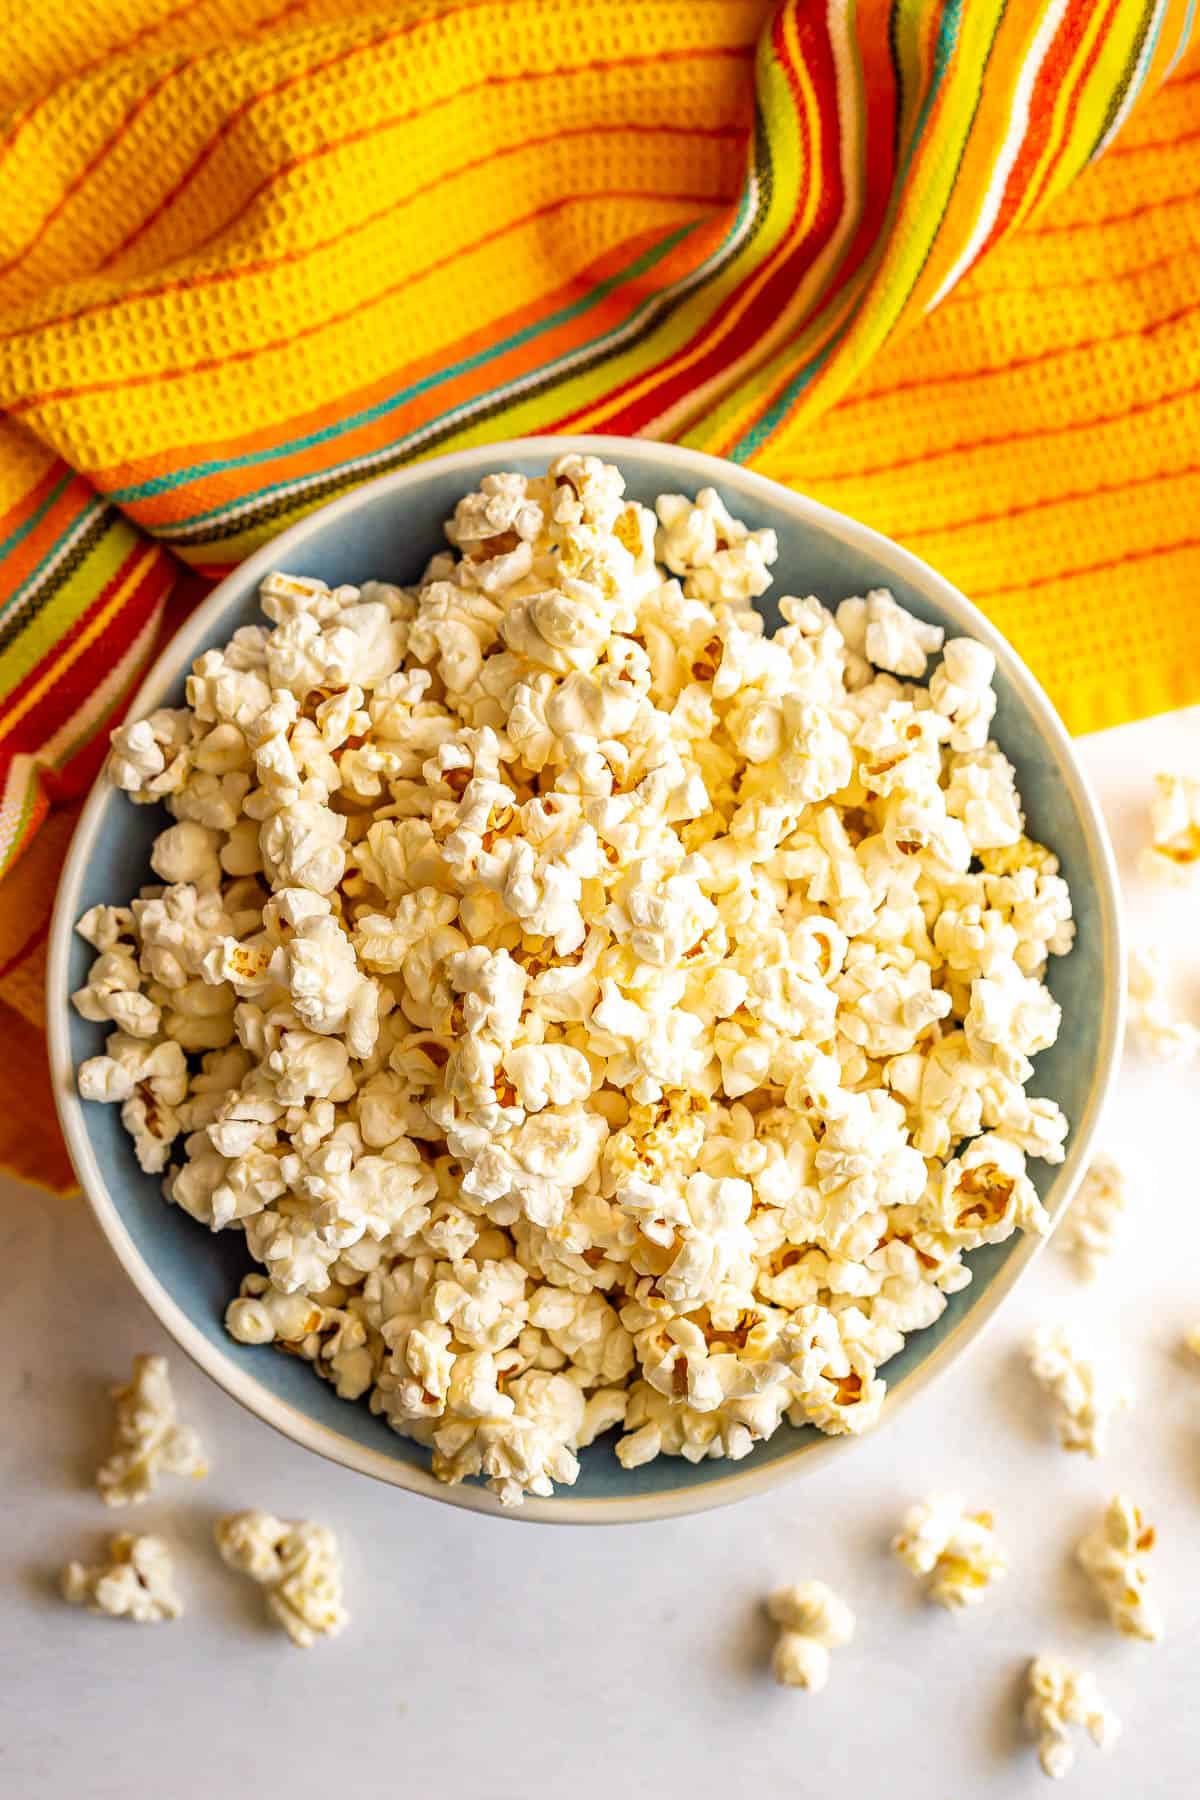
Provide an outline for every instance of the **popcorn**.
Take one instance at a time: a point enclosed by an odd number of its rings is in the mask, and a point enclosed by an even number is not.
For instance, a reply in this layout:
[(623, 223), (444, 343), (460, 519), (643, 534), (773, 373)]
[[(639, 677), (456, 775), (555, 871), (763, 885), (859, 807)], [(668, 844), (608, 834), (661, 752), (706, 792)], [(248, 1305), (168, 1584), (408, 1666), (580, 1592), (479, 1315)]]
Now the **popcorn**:
[(178, 1423), (165, 1357), (141, 1354), (135, 1358), (130, 1383), (112, 1390), (117, 1411), (113, 1450), (97, 1472), (96, 1484), (105, 1502), (111, 1506), (142, 1503), (154, 1492), (160, 1472), (201, 1478), (208, 1472), (202, 1449), (194, 1430)]
[(826, 1686), (830, 1669), (830, 1649), (850, 1643), (855, 1629), (855, 1617), (844, 1601), (823, 1582), (812, 1580), (776, 1590), (767, 1601), (767, 1614), (779, 1628), (771, 1668), (777, 1683), (818, 1692)]
[(1028, 1670), (1028, 1691), (1024, 1711), (1025, 1726), (1037, 1742), (1039, 1760), (1044, 1773), (1055, 1780), (1064, 1777), (1074, 1765), (1075, 1751), (1069, 1726), (1083, 1726), (1101, 1752), (1113, 1749), (1121, 1729), (1120, 1721), (1103, 1703), (1093, 1675), (1070, 1666), (1061, 1656), (1042, 1654), (1033, 1660)]
[(951, 1610), (960, 1610), (981, 1601), (991, 1583), (1007, 1574), (1007, 1555), (996, 1539), (990, 1512), (966, 1513), (963, 1498), (957, 1494), (938, 1494), (908, 1510), (900, 1533), (893, 1539), (892, 1549), (914, 1575), (933, 1575), (925, 1590), (929, 1598)]
[(110, 1538), (107, 1562), (88, 1567), (74, 1560), (63, 1569), (61, 1580), (62, 1596), (71, 1604), (84, 1605), (93, 1613), (131, 1620), (136, 1623), (153, 1623), (182, 1617), (183, 1608), (174, 1586), (174, 1574), (168, 1546), (160, 1537), (122, 1533)]
[(298, 1647), (312, 1647), (319, 1637), (337, 1635), (350, 1619), (342, 1603), (341, 1561), (335, 1537), (327, 1527), (308, 1521), (283, 1521), (258, 1509), (221, 1517), (215, 1527), (216, 1544), (222, 1558), (230, 1567), (266, 1587), (267, 1611)]
[(1200, 1028), (1188, 1021), (1173, 1016), (1165, 990), (1166, 986), (1157, 949), (1154, 945), (1131, 951), (1128, 970), (1129, 1026), (1133, 1039), (1153, 1057), (1168, 1063), (1191, 1063), (1200, 1053)]
[(1099, 1590), (1117, 1631), (1153, 1642), (1162, 1637), (1161, 1615), (1147, 1591), (1147, 1573), (1144, 1557), (1155, 1545), (1155, 1528), (1146, 1524), (1139, 1509), (1125, 1495), (1114, 1495), (1097, 1526), (1081, 1539), (1077, 1547), (1077, 1560)]
[(1141, 869), (1155, 879), (1176, 884), (1185, 884), (1200, 858), (1200, 781), (1178, 773), (1159, 773), (1155, 775), (1156, 791), (1150, 803), (1151, 844), (1143, 849), (1139, 860)]
[(881, 589), (837, 609), (785, 594), (774, 638), (751, 603), (769, 587), (776, 539), (733, 518), (715, 490), (629, 503), (617, 468), (568, 454), (537, 478), (496, 472), (457, 505), (442, 553), (414, 588), (339, 586), (279, 571), (261, 585), (262, 621), (195, 659), (181, 707), (116, 732), (109, 773), (136, 801), (165, 807), (148, 884), (123, 907), (93, 907), (79, 927), (99, 954), (75, 1005), (111, 1034), (77, 1078), (86, 1099), (117, 1104), (143, 1169), (162, 1175), (165, 1197), (210, 1230), (239, 1230), (256, 1265), (225, 1314), (235, 1341), (285, 1350), (424, 1446), (440, 1479), (485, 1481), (504, 1506), (576, 1479), (581, 1450), (614, 1425), (627, 1468), (659, 1455), (742, 1458), (787, 1422), (842, 1434), (870, 1429), (886, 1400), (885, 1366), (970, 1278), (971, 1250), (1047, 1224), (1026, 1160), (1061, 1161), (1068, 1123), (1053, 1100), (1028, 1093), (1034, 1060), (1061, 1028), (1044, 971), (1072, 945), (1071, 900), (1052, 853), (1025, 837), (1013, 770), (988, 735), (995, 706), (991, 652), (912, 617)]
[(1118, 1246), (1124, 1231), (1128, 1206), (1123, 1171), (1111, 1157), (1097, 1156), (1090, 1164), (1069, 1209), (1061, 1234), (1062, 1249), (1075, 1257), (1084, 1280), (1093, 1281)]
[(1090, 1458), (1103, 1453), (1112, 1413), (1132, 1406), (1132, 1390), (1126, 1385), (1117, 1385), (1109, 1378), (1102, 1376), (1073, 1333), (1066, 1326), (1043, 1327), (1035, 1332), (1030, 1346), (1030, 1361), (1033, 1374), (1044, 1387), (1053, 1402), (1056, 1428), (1063, 1448), (1070, 1450), (1084, 1450)]

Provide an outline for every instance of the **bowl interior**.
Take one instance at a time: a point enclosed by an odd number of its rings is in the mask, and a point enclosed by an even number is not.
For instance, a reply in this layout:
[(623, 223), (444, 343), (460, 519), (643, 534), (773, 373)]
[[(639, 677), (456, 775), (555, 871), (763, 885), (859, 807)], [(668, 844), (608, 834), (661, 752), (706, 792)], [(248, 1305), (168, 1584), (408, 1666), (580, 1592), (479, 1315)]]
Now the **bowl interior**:
[[(1058, 1099), (1073, 1124), (1073, 1144), (1092, 1118), (1112, 1060), (1112, 927), (1102, 848), (1080, 802), (1078, 781), (1064, 744), (1049, 737), (1044, 723), (1020, 688), (1024, 679), (1011, 652), (1000, 656), (995, 737), (1016, 767), (1030, 834), (1055, 849), (1071, 887), (1079, 929), (1072, 954), (1051, 960), (1049, 984), (1063, 1010), (1065, 1025), (1057, 1044), (1039, 1058), (1031, 1091)], [(301, 1360), (232, 1342), (222, 1327), (223, 1310), (251, 1265), (239, 1233), (208, 1235), (186, 1215), (164, 1203), (158, 1179), (140, 1172), (115, 1107), (84, 1103), (78, 1110), (105, 1186), (137, 1251), (199, 1334), (279, 1401), (339, 1436), (398, 1463), (427, 1469), (427, 1452), (395, 1434), (365, 1406), (341, 1401)], [(330, 582), (413, 581), (431, 554), (444, 547), (440, 523), (486, 468), (544, 469), (547, 449), (499, 454), (493, 446), (480, 451), (475, 468), (427, 466), (419, 483), (393, 494), (382, 484), (360, 494), (349, 519), (318, 514), (291, 532), (281, 567)], [(885, 584), (913, 612), (954, 632), (963, 630), (935, 577), (873, 535), (852, 528), (842, 537), (836, 515), (798, 516), (782, 508), (770, 487), (733, 470), (715, 483), (732, 511), (753, 527), (770, 525), (780, 537), (773, 593), (814, 593), (828, 603)], [(146, 878), (151, 841), (168, 820), (159, 808), (134, 807), (121, 793), (103, 795), (76, 894), (75, 918), (94, 903), (126, 901)], [(607, 1441), (586, 1451), (572, 1501), (644, 1497), (728, 1481), (736, 1465), (662, 1458), (633, 1472), (621, 1470)], [(913, 1335), (884, 1371), (894, 1394), (948, 1339), (965, 1337), (964, 1323), (1011, 1258), (1029, 1249), (1019, 1237), (970, 1255), (971, 1284), (952, 1298), (937, 1325)], [(189, 660), (255, 618), (257, 574), (251, 569), (225, 583), (226, 601), (170, 679), (164, 675), (140, 705), (181, 704)], [(662, 491), (693, 490), (711, 475), (683, 477), (672, 452), (641, 444), (616, 449), (632, 497), (649, 504)], [(823, 1441), (815, 1430), (783, 1428), (735, 1469), (764, 1468)], [(104, 1028), (85, 1022), (69, 1007), (69, 1050), (74, 1065), (102, 1048)], [(1072, 1153), (1064, 1170), (1030, 1164), (1038, 1189), (1059, 1205), (1068, 1195), (1079, 1157)], [(70, 989), (83, 985), (93, 952), (73, 933), (66, 963)], [(760, 604), (773, 630), (779, 617), (770, 592)], [(536, 1509), (545, 1517), (559, 1501)]]

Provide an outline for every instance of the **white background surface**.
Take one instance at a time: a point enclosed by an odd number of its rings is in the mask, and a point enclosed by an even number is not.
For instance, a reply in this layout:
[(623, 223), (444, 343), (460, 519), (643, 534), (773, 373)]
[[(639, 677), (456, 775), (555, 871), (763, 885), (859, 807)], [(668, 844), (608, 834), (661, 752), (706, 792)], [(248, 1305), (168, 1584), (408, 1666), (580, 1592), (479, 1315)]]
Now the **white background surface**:
[[(1158, 1069), (1128, 1056), (1103, 1139), (1126, 1162), (1138, 1208), (1122, 1259), (1091, 1289), (1052, 1244), (967, 1358), (853, 1453), (762, 1498), (679, 1522), (630, 1527), (521, 1526), (417, 1499), (320, 1462), (248, 1416), (177, 1353), (171, 1358), (182, 1414), (201, 1429), (214, 1470), (202, 1485), (169, 1480), (138, 1512), (107, 1513), (89, 1485), (111, 1427), (107, 1391), (138, 1351), (171, 1347), (108, 1253), (85, 1205), (0, 1182), (0, 1499), (0, 1794), (23, 1800), (319, 1800), (423, 1795), (423, 1800), (616, 1800), (650, 1793), (680, 1800), (829, 1795), (845, 1800), (1002, 1800), (1047, 1790), (1019, 1721), (1023, 1670), (1031, 1653), (1056, 1647), (1094, 1670), (1126, 1733), (1111, 1758), (1082, 1741), (1068, 1790), (1093, 1800), (1192, 1800), (1200, 1786), (1200, 1366), (1178, 1348), (1184, 1329), (1200, 1319), (1200, 1088), (1196, 1072)], [(1200, 769), (1200, 713), (1106, 732), (1081, 744), (1118, 844), (1134, 935), (1153, 935), (1177, 967), (1179, 1003), (1200, 1018), (1199, 894), (1151, 892), (1132, 872), (1154, 768)], [(223, 1568), (210, 1547), (215, 1516), (246, 1504), (330, 1522), (343, 1540), (352, 1624), (340, 1639), (301, 1653), (264, 1621), (259, 1590)], [(908, 1501), (947, 1486), (995, 1512), (1012, 1573), (975, 1612), (958, 1618), (928, 1604), (886, 1546)], [(1022, 1355), (1031, 1328), (1061, 1315), (1086, 1324), (1137, 1385), (1138, 1408), (1117, 1422), (1108, 1456), (1093, 1464), (1058, 1449)], [(179, 1623), (141, 1628), (85, 1615), (57, 1599), (57, 1568), (133, 1522), (172, 1539), (188, 1614)], [(1128, 1489), (1160, 1531), (1151, 1567), (1169, 1619), (1166, 1642), (1151, 1647), (1117, 1637), (1070, 1558), (1074, 1543), (1115, 1488)], [(771, 1639), (760, 1602), (772, 1585), (809, 1576), (830, 1580), (856, 1608), (859, 1632), (819, 1697), (777, 1688), (765, 1672)]]

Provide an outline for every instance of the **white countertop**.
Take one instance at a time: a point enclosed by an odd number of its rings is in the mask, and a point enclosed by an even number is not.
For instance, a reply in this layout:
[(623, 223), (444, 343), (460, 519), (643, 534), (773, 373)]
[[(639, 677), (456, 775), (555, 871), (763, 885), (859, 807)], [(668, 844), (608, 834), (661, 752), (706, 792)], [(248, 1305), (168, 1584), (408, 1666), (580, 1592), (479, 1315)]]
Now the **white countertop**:
[[(1089, 1290), (1051, 1245), (968, 1358), (857, 1451), (767, 1496), (679, 1522), (620, 1528), (520, 1526), (414, 1498), (326, 1464), (273, 1435), (175, 1353), (171, 1361), (183, 1415), (201, 1429), (214, 1469), (201, 1486), (167, 1480), (146, 1507), (109, 1514), (88, 1485), (109, 1435), (108, 1385), (125, 1377), (134, 1352), (171, 1347), (110, 1256), (84, 1205), (0, 1182), (5, 1301), (0, 1312), (0, 1580), (0, 1793), (36, 1800), (330, 1800), (328, 1796), (602, 1800), (656, 1793), (677, 1800), (838, 1794), (852, 1800), (1002, 1800), (1043, 1790), (1019, 1717), (1023, 1669), (1031, 1653), (1056, 1647), (1093, 1670), (1126, 1731), (1110, 1758), (1082, 1742), (1068, 1790), (1095, 1799), (1193, 1800), (1200, 1765), (1200, 1366), (1178, 1350), (1183, 1331), (1200, 1319), (1200, 1191), (1194, 1135), (1198, 1076), (1128, 1059), (1105, 1134), (1135, 1185), (1138, 1211), (1122, 1261)], [(341, 1639), (301, 1653), (263, 1622), (260, 1592), (222, 1567), (209, 1547), (215, 1515), (247, 1504), (328, 1521), (343, 1539), (352, 1623)], [(1182, 997), (1200, 1017), (1200, 951), (1195, 894), (1152, 894), (1131, 872), (1154, 768), (1200, 769), (1200, 712), (1103, 733), (1081, 744), (1121, 854), (1133, 923), (1179, 961)], [(1096, 1326), (1138, 1388), (1137, 1410), (1117, 1421), (1107, 1457), (1093, 1464), (1058, 1449), (1022, 1358), (1029, 1330), (1064, 1313)], [(1012, 1572), (978, 1610), (959, 1618), (927, 1604), (886, 1547), (907, 1502), (937, 1488), (958, 1488), (996, 1514)], [(172, 1538), (188, 1611), (182, 1622), (148, 1629), (86, 1616), (57, 1599), (57, 1569), (131, 1524)], [(1108, 1628), (1070, 1551), (1116, 1487), (1128, 1489), (1160, 1531), (1151, 1567), (1168, 1616), (1163, 1645), (1131, 1643)], [(859, 1630), (819, 1697), (777, 1688), (765, 1671), (771, 1638), (760, 1605), (769, 1587), (811, 1576), (829, 1580), (854, 1606)]]

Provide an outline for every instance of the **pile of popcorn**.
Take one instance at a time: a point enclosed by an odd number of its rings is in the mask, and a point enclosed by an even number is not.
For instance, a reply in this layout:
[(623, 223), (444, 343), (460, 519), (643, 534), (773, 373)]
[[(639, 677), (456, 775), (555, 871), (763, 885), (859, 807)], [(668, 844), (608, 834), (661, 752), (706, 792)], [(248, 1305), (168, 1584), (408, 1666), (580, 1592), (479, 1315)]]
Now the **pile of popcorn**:
[(115, 731), (108, 773), (135, 803), (164, 805), (175, 821), (155, 839), (150, 884), (129, 905), (95, 906), (78, 927), (99, 954), (75, 1006), (115, 1030), (78, 1076), (84, 1098), (118, 1103), (144, 1170), (165, 1173), (166, 1196), (208, 1228), (241, 1230), (258, 1265), (226, 1319), (238, 1341), (279, 1344), (429, 1449), (442, 1480), (482, 1476), (507, 1505), (576, 1479), (579, 1449), (619, 1425), (618, 1458), (744, 1456), (783, 1422), (858, 1433), (877, 1419), (886, 1388), (878, 1370), (971, 1279), (965, 1252), (1047, 1224), (1025, 1158), (1061, 1161), (1068, 1123), (1052, 1099), (1028, 1095), (1034, 1056), (1056, 1040), (1061, 1016), (1043, 975), (1072, 942), (1071, 900), (1051, 852), (1027, 838), (1013, 769), (991, 739), (993, 654), (913, 618), (882, 590), (836, 607), (785, 596), (773, 637), (752, 604), (768, 587), (776, 540), (731, 518), (715, 491), (627, 503), (617, 468), (570, 454), (537, 479), (497, 473), (461, 501), (419, 586), (340, 587), (277, 573), (260, 590), (266, 618), (194, 663), (186, 702)]

